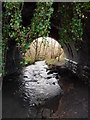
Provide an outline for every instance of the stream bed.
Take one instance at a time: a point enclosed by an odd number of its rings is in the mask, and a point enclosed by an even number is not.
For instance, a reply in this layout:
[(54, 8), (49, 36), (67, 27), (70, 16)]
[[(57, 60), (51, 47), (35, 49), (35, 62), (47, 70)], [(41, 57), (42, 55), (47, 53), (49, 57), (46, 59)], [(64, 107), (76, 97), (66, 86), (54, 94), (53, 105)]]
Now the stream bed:
[(62, 77), (61, 77), (59, 73), (54, 71), (52, 73), (51, 71), (45, 63), (45, 61), (37, 61), (39, 62), (35, 62), (35, 64), (31, 65), (28, 66), (23, 68), (20, 74), (16, 74), (16, 73), (5, 78), (4, 78), (3, 82), (2, 91), (2, 117), (5, 118), (40, 118), (38, 119), (47, 118), (87, 118), (88, 116), (88, 87), (79, 82), (79, 80), (77, 83), (77, 78), (72, 77), (71, 73), (69, 77), (68, 74)]
[[(12, 118), (41, 118), (42, 116), (46, 118), (50, 117), (53, 111), (57, 105), (59, 100), (63, 94), (63, 91), (59, 85), (58, 82), (59, 79), (56, 78), (58, 74), (54, 72), (52, 73), (51, 74), (49, 69), (48, 71), (48, 67), (45, 63), (45, 61), (38, 61), (40, 62), (35, 62), (35, 64), (27, 66), (28, 67), (23, 68), (20, 74), (21, 75), (17, 75), (11, 76), (5, 80), (4, 79), (3, 86), (3, 117)], [(43, 108), (44, 106), (44, 110)]]

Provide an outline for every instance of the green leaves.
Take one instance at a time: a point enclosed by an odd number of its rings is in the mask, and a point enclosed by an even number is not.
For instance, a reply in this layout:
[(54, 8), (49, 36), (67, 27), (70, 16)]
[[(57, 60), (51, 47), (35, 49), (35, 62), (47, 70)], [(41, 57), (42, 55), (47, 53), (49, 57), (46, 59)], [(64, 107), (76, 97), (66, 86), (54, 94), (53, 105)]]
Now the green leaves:
[[(47, 2), (49, 3), (43, 2), (36, 2), (37, 6), (34, 13), (31, 25), (27, 27), (23, 27), (22, 22), (21, 9), (20, 9), (22, 5), (23, 8), (23, 1), (22, 3), (18, 2), (4, 2), (5, 12), (3, 12), (3, 21), (2, 19), (3, 23), (3, 41), (2, 39), (3, 43), (3, 61), (4, 61), (6, 53), (8, 49), (7, 50), (8, 45), (7, 47), (8, 43), (7, 45), (9, 39), (14, 40), (16, 41), (17, 45), (17, 46), (21, 51), (22, 53), (26, 51), (28, 48), (28, 47), (33, 40), (34, 39), (40, 36), (49, 36), (50, 31), (51, 27), (50, 19), (52, 14), (54, 10), (52, 6), (53, 2)], [(27, 59), (26, 63), (28, 61)], [(22, 64), (21, 62), (20, 64)], [(31, 60), (32, 62), (32, 59)]]
[[(80, 41), (84, 40), (82, 38), (83, 34), (83, 30), (86, 22), (87, 16), (87, 15), (89, 12), (90, 8), (90, 4), (86, 3), (72, 3), (68, 4), (64, 3), (61, 3), (59, 7), (59, 9), (57, 13), (58, 18), (58, 20), (60, 16), (60, 22), (61, 20), (60, 25), (60, 42), (61, 44), (68, 43), (74, 41)], [(53, 19), (56, 19), (56, 15), (55, 18)]]
[[(23, 31), (21, 23), (22, 21), (20, 6), (22, 4), (23, 6), (23, 3), (17, 2), (4, 2), (5, 11), (3, 12), (2, 13), (2, 32), (3, 30), (2, 39), (2, 52), (3, 50), (2, 55), (2, 62), (4, 63), (6, 55), (8, 49), (8, 45), (7, 47), (9, 40), (9, 39), (14, 40), (17, 42), (18, 47), (21, 47), (23, 43), (23, 42), (20, 41), (23, 39), (25, 39), (25, 36), (21, 35), (22, 32), (20, 31)], [(3, 72), (4, 70), (4, 64), (2, 66), (3, 68)], [(4, 72), (3, 73), (4, 75)]]
[(52, 14), (54, 9), (52, 7), (52, 2), (47, 3), (45, 2), (40, 2), (38, 3), (37, 4), (37, 8), (35, 10), (34, 16), (32, 20), (31, 28), (30, 37), (33, 38), (31, 37), (37, 38), (39, 36), (48, 36), (46, 35), (50, 32), (47, 31), (49, 31), (51, 27), (50, 26), (50, 22), (51, 14)]

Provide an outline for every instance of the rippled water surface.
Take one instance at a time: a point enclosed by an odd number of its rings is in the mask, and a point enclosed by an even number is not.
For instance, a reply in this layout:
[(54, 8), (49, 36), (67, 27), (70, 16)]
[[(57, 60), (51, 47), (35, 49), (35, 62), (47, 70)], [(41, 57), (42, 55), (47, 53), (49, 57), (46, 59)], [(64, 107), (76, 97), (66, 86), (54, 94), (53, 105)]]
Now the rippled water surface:
[[(4, 78), (3, 82), (2, 99), (2, 114), (3, 118), (41, 118), (51, 118), (55, 117), (60, 118), (87, 118), (88, 116), (88, 89), (87, 85), (83, 84), (84, 83), (77, 79), (79, 78), (73, 76), (73, 75), (70, 71), (68, 72), (65, 71), (65, 74), (61, 75), (60, 71), (55, 72), (55, 70), (54, 69), (50, 70), (49, 69), (47, 65), (46, 66), (45, 61), (37, 61), (39, 62), (35, 62), (35, 64), (31, 65), (28, 66), (23, 68), (20, 74), (16, 74), (16, 73), (5, 78)], [(62, 85), (62, 90), (60, 86)]]

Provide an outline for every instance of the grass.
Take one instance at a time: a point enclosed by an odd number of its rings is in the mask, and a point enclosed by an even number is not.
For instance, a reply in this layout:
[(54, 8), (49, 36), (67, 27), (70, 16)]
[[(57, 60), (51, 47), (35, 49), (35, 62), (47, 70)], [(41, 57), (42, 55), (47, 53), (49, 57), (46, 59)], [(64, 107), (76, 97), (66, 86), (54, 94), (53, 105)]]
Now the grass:
[(26, 57), (25, 58), (25, 65), (29, 65), (35, 63), (35, 60), (32, 60), (34, 59), (29, 56), (28, 56)]
[(57, 59), (48, 59), (45, 61), (48, 66), (56, 64), (58, 61)]

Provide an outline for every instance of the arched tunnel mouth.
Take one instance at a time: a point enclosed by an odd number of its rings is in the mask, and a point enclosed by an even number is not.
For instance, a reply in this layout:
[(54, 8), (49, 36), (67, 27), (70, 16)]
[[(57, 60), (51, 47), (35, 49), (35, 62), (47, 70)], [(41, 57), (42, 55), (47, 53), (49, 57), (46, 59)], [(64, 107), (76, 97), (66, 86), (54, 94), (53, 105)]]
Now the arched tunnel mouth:
[(61, 61), (63, 64), (64, 62), (65, 54), (64, 49), (63, 49), (58, 41), (50, 37), (40, 37), (34, 40), (33, 41), (29, 46), (28, 49), (25, 54), (25, 63), (26, 65), (34, 63), (36, 61), (38, 61), (45, 60), (48, 65), (50, 64), (54, 64)]
[[(84, 87), (80, 88), (76, 83), (72, 82), (75, 81), (71, 75), (73, 73), (68, 73), (70, 72), (66, 71), (66, 76), (64, 77), (62, 77), (55, 71), (51, 71), (48, 69), (47, 71), (48, 66), (46, 65), (45, 61), (38, 61), (38, 59), (37, 57), (35, 64), (29, 65), (23, 68), (22, 72), (18, 77), (16, 76), (10, 76), (10, 78), (6, 78), (6, 81), (4, 81), (3, 90), (3, 107), (4, 105), (3, 110), (7, 112), (3, 112), (3, 116), (25, 117), (29, 118), (34, 117), (37, 119), (39, 113), (42, 115), (38, 117), (44, 118), (42, 117), (45, 117), (45, 119), (48, 115), (48, 119), (50, 117), (54, 118), (54, 117), (59, 115), (60, 116), (64, 115), (67, 116), (68, 112), (65, 108), (70, 109), (71, 103), (70, 98), (72, 98), (78, 97), (80, 100), (82, 97), (81, 93), (85, 93), (85, 100), (83, 100), (84, 105), (88, 106), (84, 102), (87, 98), (87, 88), (81, 89)], [(75, 106), (74, 104), (76, 104), (76, 107), (75, 107), (77, 110), (77, 104), (75, 99), (73, 103), (73, 99), (72, 100), (72, 106)], [(55, 40), (53, 39), (56, 43), (56, 47), (59, 44), (60, 46), (59, 51), (61, 47), (61, 45)], [(61, 82), (62, 82), (64, 89), (62, 89), (60, 81)], [(35, 40), (31, 43), (31, 45), (36, 43)], [(64, 90), (66, 95), (63, 95), (63, 90)], [(77, 85), (77, 90), (74, 85), (74, 84)], [(65, 107), (61, 110), (61, 106)], [(16, 110), (16, 114), (12, 111)], [(58, 78), (57, 79), (57, 75), (61, 77)], [(38, 38), (40, 41), (41, 42), (41, 38)], [(9, 115), (7, 111), (11, 112), (10, 113)], [(59, 114), (60, 110), (61, 111), (60, 115)], [(82, 104), (79, 105), (82, 107)], [(48, 38), (50, 39), (52, 40), (52, 38)], [(76, 101), (78, 102), (80, 101), (78, 100)], [(26, 54), (28, 52), (27, 50)], [(77, 92), (78, 96), (76, 94)], [(65, 110), (65, 112), (62, 111)], [(56, 49), (51, 49), (54, 50)], [(60, 70), (59, 68), (58, 71)], [(70, 78), (69, 76), (70, 74)], [(13, 104), (13, 108), (12, 106)], [(9, 111), (8, 109), (9, 107)], [(18, 111), (17, 109), (18, 107)], [(23, 112), (23, 116), (22, 114)]]
[[(63, 49), (60, 44), (60, 29), (58, 29), (59, 23), (62, 20), (54, 19), (52, 15), (51, 20), (51, 28), (50, 32), (49, 37), (39, 37), (38, 39), (38, 33), (36, 37), (33, 41), (29, 46), (28, 49), (25, 54), (24, 58), (23, 56), (18, 49), (18, 48), (15, 43), (11, 45), (9, 41), (10, 47), (10, 48), (7, 55), (7, 65), (6, 70), (9, 72), (6, 74), (10, 76), (8, 77), (6, 76), (3, 83), (3, 117), (10, 118), (10, 117), (31, 118), (35, 118), (40, 117), (41, 119), (44, 118), (51, 118), (55, 117), (51, 115), (56, 114), (57, 118), (69, 117), (85, 117), (83, 118), (88, 117), (88, 90), (86, 85), (81, 82), (79, 83), (79, 79), (80, 81), (83, 75), (86, 79), (86, 83), (89, 78), (87, 75), (89, 73), (90, 69), (88, 69), (87, 64), (88, 66), (87, 62), (88, 60), (90, 64), (89, 58), (86, 62), (84, 62), (89, 55), (88, 53), (85, 58), (83, 56), (86, 52), (85, 53), (86, 49), (83, 53), (84, 48), (82, 45), (81, 53), (76, 51), (75, 45), (73, 41), (73, 43), (65, 43)], [(23, 26), (28, 26), (32, 19), (34, 10), (36, 5), (35, 4), (37, 3), (29, 3), (31, 4), (25, 3), (28, 5), (24, 6), (23, 13)], [(53, 13), (57, 13), (58, 5), (58, 4), (54, 3), (55, 12)], [(22, 65), (21, 66), (22, 60), (21, 62), (22, 59), (25, 63), (23, 67), (21, 67)], [(80, 75), (80, 79), (75, 74)], [(19, 70), (20, 67), (20, 72), (18, 75), (17, 73)], [(27, 37), (27, 41), (29, 41), (29, 38)], [(64, 90), (64, 97), (62, 95)], [(61, 97), (63, 97), (62, 100), (61, 102)], [(58, 17), (61, 19), (61, 16)], [(82, 102), (79, 101), (82, 100)], [(12, 74), (15, 73), (17, 74)]]

